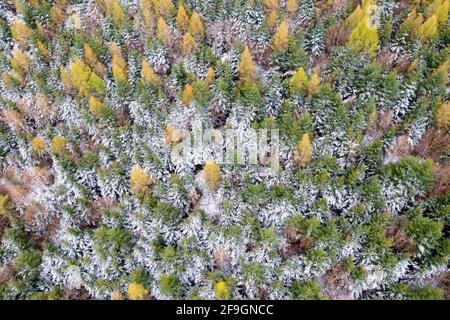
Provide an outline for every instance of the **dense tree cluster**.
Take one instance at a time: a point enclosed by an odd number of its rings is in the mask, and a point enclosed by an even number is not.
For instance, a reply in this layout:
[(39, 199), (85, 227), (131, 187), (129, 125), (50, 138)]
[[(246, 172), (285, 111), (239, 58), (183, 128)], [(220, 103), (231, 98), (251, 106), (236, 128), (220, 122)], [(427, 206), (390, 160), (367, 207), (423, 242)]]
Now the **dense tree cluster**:
[[(449, 298), (450, 208), (450, 116), (449, 93), (450, 53), (449, 0), (343, 0), (323, 1), (301, 0), (87, 0), (6, 0), (0, 2), (0, 299), (438, 299)], [(263, 164), (221, 164), (213, 160), (207, 148), (194, 146), (190, 157), (172, 158), (172, 148), (189, 137), (199, 124), (225, 134), (226, 129), (279, 129), (279, 170)]]

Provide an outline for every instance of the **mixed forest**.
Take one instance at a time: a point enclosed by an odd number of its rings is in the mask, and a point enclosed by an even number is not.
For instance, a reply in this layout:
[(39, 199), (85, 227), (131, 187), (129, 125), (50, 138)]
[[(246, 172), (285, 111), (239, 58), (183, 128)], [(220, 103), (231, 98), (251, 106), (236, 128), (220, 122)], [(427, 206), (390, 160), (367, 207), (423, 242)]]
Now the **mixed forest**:
[[(91, 0), (0, 0), (0, 299), (381, 299), (449, 299), (450, 209), (450, 107), (449, 98), (450, 51), (449, 0)], [(238, 134), (249, 128), (279, 131), (279, 170), (263, 164), (219, 164), (206, 146), (194, 148), (189, 156), (175, 159), (171, 155), (173, 147), (184, 140), (197, 122), (220, 133), (233, 128)]]

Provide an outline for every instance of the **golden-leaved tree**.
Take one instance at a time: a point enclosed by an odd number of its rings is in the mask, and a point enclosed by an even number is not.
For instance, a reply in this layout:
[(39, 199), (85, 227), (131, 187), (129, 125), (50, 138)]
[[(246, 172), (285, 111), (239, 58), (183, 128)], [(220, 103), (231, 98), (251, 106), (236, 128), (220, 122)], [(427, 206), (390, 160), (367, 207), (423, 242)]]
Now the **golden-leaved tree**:
[(437, 109), (435, 113), (435, 120), (437, 127), (446, 130), (450, 129), (450, 102), (446, 102), (446, 103), (441, 104)]
[(112, 17), (113, 20), (116, 25), (120, 25), (125, 21), (127, 16), (126, 15), (123, 9), (118, 0), (104, 0), (104, 1), (106, 8), (106, 13), (107, 15)]
[(85, 59), (86, 63), (93, 69), (95, 73), (103, 77), (106, 73), (106, 69), (104, 65), (99, 61), (96, 55), (88, 43), (84, 43), (84, 49)]
[(164, 43), (166, 45), (168, 45), (171, 38), (171, 33), (169, 28), (167, 25), (165, 20), (161, 17), (158, 19), (157, 28), (157, 39)]
[(54, 136), (52, 139), (52, 150), (54, 154), (59, 155), (65, 155), (67, 151), (67, 148), (68, 140), (66, 137), (62, 136)]
[(176, 126), (172, 124), (170, 124), (166, 127), (165, 132), (165, 138), (168, 143), (173, 144), (179, 142), (182, 138), (182, 134), (180, 130), (176, 128)]
[(90, 96), (89, 99), (88, 104), (89, 102), (89, 109), (92, 114), (97, 118), (100, 117), (104, 109), (104, 105), (101, 101), (97, 100), (94, 96)]
[(143, 300), (148, 294), (149, 293), (147, 289), (140, 284), (135, 282), (131, 283), (130, 283), (128, 287), (128, 298), (131, 300)]
[(197, 39), (198, 39), (204, 36), (204, 31), (205, 33), (203, 22), (202, 22), (200, 17), (196, 11), (193, 11), (189, 23), (189, 33), (192, 35)]
[(298, 8), (297, 0), (287, 0), (286, 3), (286, 12), (291, 15), (297, 12)]
[(303, 67), (299, 67), (294, 73), (291, 79), (289, 86), (291, 92), (294, 93), (302, 92), (305, 93), (308, 91), (309, 81), (308, 77)]
[(167, 18), (173, 14), (175, 10), (175, 8), (171, 0), (152, 0), (155, 13), (159, 16), (164, 16), (162, 17)]
[(278, 19), (278, 15), (277, 11), (273, 10), (275, 11), (271, 11), (266, 14), (266, 24), (268, 28), (268, 29), (272, 30), (274, 27)]
[(159, 77), (150, 65), (151, 64), (147, 63), (143, 58), (142, 62), (141, 71), (141, 82), (144, 84), (152, 84), (156, 86), (160, 85), (161, 81)]
[(195, 38), (188, 32), (182, 37), (181, 42), (181, 50), (183, 55), (186, 56), (190, 55), (194, 50), (197, 46), (197, 44)]
[(352, 31), (349, 38), (348, 43), (349, 46), (354, 48), (359, 51), (364, 51), (371, 55), (375, 55), (378, 45), (378, 35), (376, 26), (371, 26), (369, 20), (369, 16), (364, 16), (362, 19)]
[(127, 73), (126, 71), (127, 65), (125, 60), (120, 49), (115, 42), (110, 42), (109, 46), (109, 50), (112, 58), (112, 68), (113, 76), (116, 81), (126, 81), (127, 79)]
[(37, 136), (35, 137), (33, 137), (33, 139), (31, 141), (33, 151), (37, 153), (41, 157), (44, 153), (46, 149), (46, 141), (41, 138)]
[(289, 34), (287, 26), (285, 21), (282, 21), (274, 35), (272, 42), (272, 49), (275, 50), (283, 50), (283, 51), (287, 50), (288, 46), (289, 38)]
[(437, 16), (438, 23), (441, 24), (445, 23), (447, 19), (449, 13), (450, 5), (450, 0), (434, 0), (429, 6), (427, 11), (430, 16), (434, 14)]
[(189, 23), (189, 18), (182, 4), (180, 3), (179, 5), (177, 14), (176, 18), (176, 22), (177, 30), (182, 33), (185, 31)]
[(435, 37), (438, 31), (438, 17), (434, 14), (433, 14), (421, 25), (418, 31), (419, 36), (420, 40), (425, 42), (426, 41), (431, 39)]
[(255, 80), (255, 65), (249, 50), (247, 46), (246, 45), (241, 56), (240, 61), (238, 66), (238, 70), (240, 78), (243, 81), (254, 82)]
[(193, 96), (193, 89), (192, 85), (188, 84), (187, 84), (183, 90), (182, 95), (182, 103), (187, 106), (190, 103)]
[(207, 185), (209, 189), (214, 190), (216, 189), (219, 183), (221, 174), (220, 172), (220, 168), (219, 167), (214, 160), (210, 159), (206, 163), (204, 167), (204, 174)]
[(10, 28), (13, 39), (19, 43), (22, 47), (24, 47), (28, 46), (28, 42), (32, 34), (32, 32), (27, 25), (23, 22), (16, 18), (15, 18)]
[(311, 162), (312, 158), (312, 145), (310, 141), (310, 138), (309, 133), (305, 133), (297, 144), (296, 149), (296, 160), (297, 164), (300, 168), (304, 168), (305, 167)]
[(94, 73), (80, 58), (76, 57), (73, 62), (70, 63), (68, 72), (61, 67), (61, 81), (64, 86), (71, 86), (78, 89), (79, 95), (83, 97), (86, 97), (92, 94), (97, 95), (103, 94), (106, 88), (103, 80)]
[(205, 78), (204, 80), (207, 85), (211, 85), (214, 82), (215, 78), (215, 73), (213, 68), (211, 67), (209, 67), (206, 73)]
[(226, 300), (229, 299), (230, 295), (228, 284), (223, 280), (219, 281), (214, 284), (214, 290), (216, 299), (222, 300)]
[(130, 175), (130, 180), (131, 190), (136, 194), (142, 194), (150, 190), (150, 187), (154, 182), (153, 178), (148, 174), (146, 170), (143, 169), (138, 166), (134, 166), (131, 170)]
[(15, 71), (22, 76), (24, 76), (29, 70), (29, 68), (31, 63), (31, 59), (27, 54), (20, 50), (16, 49), (14, 49), (11, 54), (12, 56), (10, 62), (13, 69)]

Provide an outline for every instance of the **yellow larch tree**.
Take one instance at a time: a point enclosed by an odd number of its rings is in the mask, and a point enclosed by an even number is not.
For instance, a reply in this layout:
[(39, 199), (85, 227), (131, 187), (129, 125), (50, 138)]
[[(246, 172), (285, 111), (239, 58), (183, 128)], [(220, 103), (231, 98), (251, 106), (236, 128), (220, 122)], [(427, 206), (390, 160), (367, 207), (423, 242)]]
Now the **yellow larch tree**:
[(84, 46), (85, 61), (97, 74), (102, 76), (106, 74), (106, 69), (104, 65), (99, 61), (96, 55), (88, 43), (85, 43)]
[(118, 0), (104, 0), (104, 1), (106, 8), (106, 15), (111, 16), (115, 24), (118, 25), (122, 24), (125, 20), (127, 16), (126, 15), (123, 9)]
[(54, 136), (52, 139), (52, 149), (53, 153), (60, 156), (66, 154), (67, 150), (67, 146), (68, 142), (67, 138), (62, 136)]
[(165, 21), (161, 16), (158, 20), (157, 27), (157, 39), (164, 43), (166, 45), (168, 45), (171, 38), (171, 33), (169, 28)]
[(271, 30), (273, 29), (278, 19), (278, 15), (277, 11), (273, 10), (275, 11), (270, 11), (266, 16), (266, 23), (267, 27)]
[(174, 13), (175, 9), (175, 8), (171, 0), (153, 0), (153, 4), (154, 8), (156, 14), (165, 18), (167, 18)]
[(127, 75), (126, 71), (127, 65), (125, 60), (120, 49), (115, 42), (110, 42), (109, 46), (109, 50), (112, 58), (112, 68), (113, 76), (116, 81), (126, 81), (127, 79)]
[(216, 189), (219, 183), (221, 174), (220, 172), (220, 168), (219, 167), (214, 160), (210, 159), (206, 163), (204, 167), (204, 174), (205, 180), (209, 189), (214, 190)]
[(77, 88), (80, 96), (87, 96), (92, 93), (99, 94), (103, 94), (105, 89), (105, 85), (102, 79), (95, 74), (80, 58), (76, 57), (73, 62), (70, 63), (68, 72), (61, 67), (61, 81), (64, 88), (69, 89), (72, 87)]
[(400, 31), (403, 32), (407, 32), (410, 36), (411, 37), (415, 37), (417, 34), (423, 22), (423, 16), (421, 15), (417, 16), (416, 11), (417, 10), (413, 10), (404, 21), (401, 26)]
[(175, 125), (171, 124), (170, 124), (166, 127), (165, 132), (165, 137), (166, 141), (170, 144), (172, 144), (176, 143), (180, 141), (182, 137), (181, 131), (178, 129), (177, 129)]
[(435, 121), (436, 125), (438, 128), (446, 130), (450, 129), (450, 103), (448, 100), (447, 102), (440, 105), (437, 109), (435, 113)]
[(184, 89), (182, 93), (182, 103), (185, 105), (189, 105), (190, 102), (193, 96), (193, 89), (192, 85), (188, 84), (187, 84)]
[(128, 298), (131, 300), (143, 300), (148, 294), (149, 293), (147, 289), (140, 284), (135, 282), (131, 283), (130, 283), (128, 287)]
[(426, 20), (420, 27), (418, 31), (419, 37), (424, 42), (433, 38), (436, 36), (438, 29), (438, 20), (437, 16), (434, 14)]
[(202, 21), (200, 17), (196, 11), (193, 11), (191, 17), (189, 21), (189, 33), (197, 39), (198, 39), (204, 36), (204, 26)]
[(347, 17), (345, 21), (345, 25), (351, 30), (355, 28), (363, 18), (365, 14), (364, 13), (363, 8), (362, 10), (361, 5), (358, 5), (352, 13)]
[(189, 23), (189, 18), (182, 4), (180, 3), (178, 7), (178, 10), (176, 18), (176, 24), (177, 30), (181, 33), (183, 33), (186, 29)]
[(89, 99), (88, 104), (89, 102), (89, 109), (92, 114), (97, 118), (100, 117), (104, 109), (104, 104), (93, 96), (90, 96)]
[(450, 0), (434, 0), (429, 6), (427, 11), (430, 16), (434, 14), (437, 16), (438, 23), (441, 24), (445, 23), (447, 19), (449, 13), (450, 5)]
[(159, 77), (150, 65), (150, 64), (145, 61), (145, 59), (142, 60), (141, 75), (141, 82), (144, 84), (152, 84), (157, 86), (159, 85), (161, 81)]
[(312, 145), (310, 141), (310, 138), (309, 133), (305, 133), (297, 144), (296, 149), (296, 156), (297, 164), (302, 168), (306, 167), (311, 161), (312, 159)]
[(270, 12), (270, 11), (274, 11), (278, 10), (278, 0), (263, 0), (262, 2), (265, 9)]
[(10, 28), (13, 39), (19, 43), (22, 47), (26, 47), (31, 36), (32, 32), (28, 26), (17, 18), (15, 18)]
[(241, 56), (238, 68), (239, 75), (241, 80), (244, 81), (254, 82), (255, 80), (255, 65), (249, 50), (247, 46), (246, 45)]
[[(88, 86), (88, 82), (90, 75), (92, 71), (80, 58), (76, 57), (72, 63), (70, 64), (70, 68), (69, 77), (71, 85), (78, 89), (81, 95), (85, 95), (89, 90)], [(63, 80), (65, 81), (63, 73), (62, 76)]]
[(10, 62), (12, 67), (14, 71), (21, 75), (25, 75), (29, 70), (31, 62), (31, 58), (25, 53), (17, 49), (14, 49), (11, 54), (12, 56)]
[(309, 80), (307, 75), (303, 67), (299, 67), (294, 73), (291, 79), (289, 86), (290, 90), (292, 93), (301, 92), (307, 92), (309, 85)]
[(205, 78), (204, 80), (207, 85), (211, 85), (214, 82), (215, 78), (215, 73), (213, 68), (211, 67), (209, 67), (206, 73)]
[(44, 43), (38, 39), (36, 41), (36, 45), (40, 53), (46, 62), (47, 61), (48, 61), (50, 57), (49, 54), (48, 50)]
[(46, 146), (46, 142), (42, 138), (35, 136), (31, 141), (32, 148), (40, 157), (45, 152)]
[(152, 20), (152, 9), (153, 7), (152, 0), (140, 0), (140, 7), (141, 13), (144, 23), (145, 27), (150, 28)]
[(0, 194), (0, 215), (4, 215), (5, 214), (9, 211), (11, 207), (9, 195), (5, 194)]
[(150, 190), (150, 186), (154, 183), (154, 181), (151, 176), (147, 173), (147, 171), (143, 169), (138, 166), (134, 166), (131, 170), (130, 175), (130, 180), (131, 190), (136, 194), (141, 194), (146, 192)]
[(314, 69), (309, 82), (308, 87), (308, 94), (311, 95), (315, 94), (320, 88), (320, 65), (317, 65)]
[(286, 12), (290, 15), (291, 15), (297, 12), (298, 8), (297, 0), (287, 0), (286, 3)]
[(190, 55), (194, 50), (197, 46), (197, 43), (194, 37), (188, 32), (182, 37), (181, 42), (181, 50), (183, 55), (186, 56)]
[(283, 50), (283, 51), (287, 50), (288, 46), (289, 38), (289, 32), (285, 21), (282, 21), (274, 35), (272, 42), (272, 49), (275, 50)]
[(378, 35), (376, 26), (371, 26), (369, 20), (369, 16), (364, 16), (362, 20), (359, 23), (352, 31), (349, 38), (348, 43), (349, 46), (354, 48), (359, 51), (364, 51), (371, 55), (375, 55), (378, 45)]
[(226, 300), (229, 299), (230, 296), (228, 284), (223, 280), (219, 281), (214, 284), (214, 290), (216, 299), (222, 300)]

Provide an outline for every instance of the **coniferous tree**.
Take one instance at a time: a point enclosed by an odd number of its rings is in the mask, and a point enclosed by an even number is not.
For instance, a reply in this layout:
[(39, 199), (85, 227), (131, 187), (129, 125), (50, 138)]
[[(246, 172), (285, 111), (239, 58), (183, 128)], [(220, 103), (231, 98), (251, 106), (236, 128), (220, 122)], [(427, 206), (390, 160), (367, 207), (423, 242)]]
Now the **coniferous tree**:
[(239, 75), (241, 80), (250, 82), (254, 82), (255, 80), (255, 66), (251, 55), (249, 50), (247, 46), (246, 46), (243, 51), (240, 60), (238, 68)]
[(193, 11), (189, 21), (189, 33), (197, 39), (198, 39), (204, 36), (204, 26), (202, 21), (200, 17), (196, 11)]
[(369, 17), (365, 15), (362, 19), (352, 31), (349, 38), (348, 45), (360, 51), (364, 51), (371, 55), (374, 55), (377, 49), (378, 45), (378, 35), (377, 31), (376, 26), (370, 26)]
[(148, 290), (144, 288), (141, 284), (137, 283), (130, 283), (128, 287), (128, 298), (131, 300), (143, 300), (148, 294)]
[(191, 54), (197, 46), (197, 44), (195, 38), (188, 32), (182, 37), (181, 42), (181, 49), (184, 56), (187, 56)]
[(182, 33), (186, 31), (186, 29), (188, 26), (189, 22), (189, 18), (182, 4), (180, 3), (179, 5), (177, 14), (176, 19), (176, 24), (178, 31)]
[(220, 177), (221, 175), (219, 166), (212, 160), (208, 160), (205, 165), (204, 168), (205, 179), (209, 189), (214, 190), (216, 189), (219, 183)]
[(310, 164), (312, 157), (312, 145), (310, 141), (310, 138), (309, 133), (305, 133), (297, 144), (296, 149), (298, 159), (297, 162), (299, 166), (299, 167), (303, 168)]
[(289, 38), (289, 34), (287, 26), (285, 22), (286, 21), (282, 21), (274, 35), (272, 43), (272, 48), (275, 50), (283, 50), (283, 51), (287, 50), (288, 46)]

